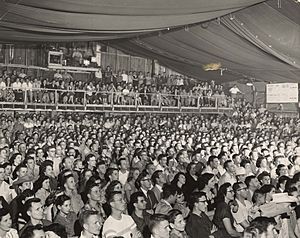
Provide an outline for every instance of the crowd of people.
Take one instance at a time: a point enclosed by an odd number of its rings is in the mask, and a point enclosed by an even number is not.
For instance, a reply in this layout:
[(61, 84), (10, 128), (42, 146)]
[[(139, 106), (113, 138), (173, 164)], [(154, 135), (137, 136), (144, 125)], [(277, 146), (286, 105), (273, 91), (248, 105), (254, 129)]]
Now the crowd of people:
[(32, 77), (27, 75), (23, 68), (20, 73), (14, 70), (10, 73), (5, 69), (0, 76), (0, 101), (11, 102), (22, 102), (25, 100), (30, 103), (37, 103), (86, 104), (103, 104), (126, 105), (178, 106), (195, 107), (214, 107), (217, 105), (221, 107), (230, 107), (234, 102), (229, 92), (225, 95), (225, 90), (222, 85), (214, 83), (214, 81), (197, 83), (189, 78), (179, 75), (173, 75), (167, 76), (165, 73), (160, 75), (153, 75), (146, 73), (133, 71), (127, 72), (124, 70), (116, 72), (112, 71), (111, 67), (107, 66), (105, 70), (99, 69), (95, 76), (85, 81), (75, 80), (70, 73), (65, 70), (57, 70), (52, 78), (40, 77)]
[(238, 106), (232, 116), (220, 115), (203, 115), (193, 116), (181, 115), (169, 116), (155, 115), (131, 116), (125, 115), (109, 117), (101, 114), (58, 114), (54, 116), (33, 113), (9, 115), (2, 113), (0, 117), (0, 238), (77, 237), (83, 238), (98, 237), (108, 238), (117, 237), (189, 238), (262, 237), (300, 237), (299, 223), (300, 213), (299, 199), (300, 191), (300, 139), (299, 135), (300, 121), (296, 119), (282, 118), (270, 113), (263, 108), (255, 109), (245, 103)]

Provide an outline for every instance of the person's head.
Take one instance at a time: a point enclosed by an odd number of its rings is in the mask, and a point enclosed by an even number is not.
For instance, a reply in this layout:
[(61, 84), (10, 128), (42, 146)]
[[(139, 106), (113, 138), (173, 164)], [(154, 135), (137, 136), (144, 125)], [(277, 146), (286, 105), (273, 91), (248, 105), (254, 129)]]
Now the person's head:
[(49, 191), (50, 189), (50, 180), (48, 176), (40, 176), (37, 181), (34, 182), (33, 188), (36, 193), (40, 188), (41, 190), (41, 188), (46, 190)]
[(271, 183), (271, 177), (269, 173), (265, 171), (264, 171), (257, 176), (257, 177), (259, 181), (261, 184), (262, 185), (272, 184)]
[(220, 164), (219, 158), (216, 156), (213, 155), (209, 156), (207, 164), (213, 169), (217, 169)]
[(166, 180), (162, 170), (158, 170), (156, 171), (152, 174), (151, 179), (152, 182), (155, 186), (157, 184), (161, 186), (166, 183)]
[(256, 218), (250, 222), (250, 227), (255, 228), (257, 232), (260, 235), (257, 237), (264, 238), (274, 238), (278, 235), (275, 229), (275, 227), (277, 224), (274, 218), (272, 216), (271, 218), (265, 217), (258, 217)]
[(177, 186), (181, 185), (180, 186), (184, 185), (186, 181), (186, 177), (184, 173), (182, 172), (178, 172), (175, 176), (171, 183), (173, 186)]
[(187, 173), (189, 173), (191, 175), (195, 175), (197, 171), (196, 168), (196, 163), (192, 162), (188, 164), (187, 169), (186, 167)]
[(122, 193), (123, 192), (118, 191), (114, 191), (110, 193), (109, 192), (107, 199), (107, 201), (111, 208), (112, 212), (124, 212), (124, 211), (126, 208), (126, 202)]
[(28, 169), (26, 165), (22, 163), (18, 165), (15, 169), (13, 173), (13, 177), (14, 179), (18, 177), (19, 178), (24, 176), (27, 175)]
[(46, 235), (42, 225), (40, 224), (33, 226), (29, 226), (25, 228), (20, 237), (21, 238), (46, 238)]
[(209, 189), (211, 189), (215, 188), (215, 184), (217, 183), (217, 179), (216, 179), (214, 174), (209, 173), (205, 173), (203, 174), (198, 178), (199, 188), (201, 190), (206, 187)]
[(99, 236), (102, 227), (103, 221), (103, 219), (102, 218), (97, 211), (86, 210), (79, 214), (79, 222), (82, 228), (84, 233), (91, 234), (89, 235)]
[(44, 229), (46, 233), (47, 238), (68, 238), (68, 235), (65, 226), (62, 225), (57, 223), (54, 223), (44, 227)]
[(2, 207), (1, 209), (0, 207), (0, 231), (4, 231), (5, 232), (9, 231), (12, 225), (12, 221), (10, 213), (8, 209)]
[(237, 196), (237, 199), (241, 198), (246, 199), (248, 196), (248, 189), (245, 183), (241, 182), (236, 182), (238, 183), (234, 183), (233, 186), (232, 185), (236, 198)]
[(163, 199), (169, 202), (170, 204), (174, 204), (176, 202), (176, 198), (177, 192), (176, 187), (173, 186), (168, 184), (165, 184), (163, 187), (163, 191), (161, 195), (162, 199)]
[(123, 171), (129, 170), (128, 169), (128, 162), (126, 158), (125, 157), (121, 157), (117, 162), (118, 168)]
[(90, 154), (86, 156), (85, 160), (86, 164), (89, 169), (95, 168), (97, 163), (95, 155), (91, 154)]
[(260, 188), (260, 190), (261, 192), (266, 195), (266, 202), (270, 202), (273, 198), (273, 194), (275, 194), (275, 189), (274, 185), (268, 184), (264, 185)]
[(152, 185), (150, 177), (146, 171), (145, 171), (141, 172), (141, 173), (137, 179), (135, 183), (137, 188), (143, 188), (143, 189), (148, 191), (151, 187)]
[(153, 214), (155, 215), (151, 215), (149, 223), (149, 229), (151, 233), (154, 238), (169, 238), (170, 227), (169, 224), (168, 217), (167, 215), (159, 214)]
[(215, 198), (219, 201), (229, 201), (234, 199), (234, 192), (230, 183), (224, 183), (224, 184), (220, 186), (219, 191), (218, 189), (217, 198)]
[(146, 172), (150, 175), (148, 176), (152, 176), (152, 175), (155, 171), (155, 167), (153, 163), (151, 162), (152, 163), (147, 163), (145, 167)]
[(186, 223), (182, 214), (182, 212), (176, 209), (174, 209), (168, 212), (168, 219), (171, 229), (175, 229), (176, 231), (183, 232), (185, 229)]
[(90, 183), (90, 185), (89, 183), (85, 189), (85, 192), (87, 197), (89, 201), (95, 201), (99, 202), (101, 201), (103, 196), (102, 195), (99, 184), (95, 183)]
[(136, 180), (138, 177), (140, 173), (139, 169), (137, 168), (131, 168), (129, 172), (127, 182), (133, 181), (137, 181)]
[(75, 180), (73, 174), (70, 174), (63, 176), (62, 181), (62, 183), (64, 190), (74, 190), (76, 189), (76, 185)]
[(232, 160), (228, 160), (224, 162), (224, 167), (227, 172), (230, 173), (234, 174), (235, 172), (236, 167)]
[(280, 176), (278, 180), (277, 187), (277, 189), (280, 189), (284, 191), (286, 186), (287, 182), (291, 180), (290, 179), (288, 176), (282, 175), (284, 176)]
[(70, 157), (64, 157), (62, 160), (61, 164), (63, 165), (63, 169), (67, 169), (72, 170), (74, 166), (74, 159)]
[(119, 173), (118, 169), (114, 168), (109, 168), (106, 170), (105, 177), (106, 181), (120, 180), (119, 179)]
[(197, 212), (201, 212), (205, 213), (207, 210), (207, 198), (205, 193), (203, 192), (194, 192), (189, 196), (188, 203), (188, 204), (191, 210)]
[(44, 208), (42, 204), (40, 199), (38, 198), (31, 198), (26, 201), (24, 205), (24, 209), (27, 213), (31, 220), (41, 221), (43, 219), (44, 213)]
[(58, 210), (62, 213), (66, 215), (70, 213), (71, 207), (71, 198), (68, 196), (64, 194), (63, 194), (59, 196), (58, 196), (55, 201), (55, 204)]
[(249, 175), (251, 176), (247, 176), (245, 180), (245, 183), (249, 189), (253, 190), (253, 191), (259, 188), (260, 186), (259, 180), (253, 175)]
[(240, 166), (241, 160), (241, 158), (239, 154), (233, 154), (232, 157), (232, 159), (234, 163), (236, 166)]
[(276, 173), (278, 177), (283, 176), (288, 176), (289, 174), (288, 167), (283, 164), (279, 164), (276, 169)]
[(26, 156), (26, 157), (23, 163), (27, 166), (28, 169), (33, 170), (35, 166), (35, 160), (34, 158), (30, 156)]
[(146, 198), (143, 192), (139, 191), (134, 193), (130, 196), (130, 203), (128, 205), (128, 210), (130, 215), (134, 210), (137, 210), (142, 211), (146, 209), (146, 207), (147, 203)]
[(44, 161), (40, 167), (40, 176), (45, 175), (49, 177), (53, 177), (53, 162), (48, 160), (45, 161), (45, 163)]
[(262, 190), (258, 189), (256, 190), (255, 190), (253, 194), (252, 199), (253, 204), (255, 204), (259, 206), (265, 204), (266, 200), (266, 194), (260, 191)]

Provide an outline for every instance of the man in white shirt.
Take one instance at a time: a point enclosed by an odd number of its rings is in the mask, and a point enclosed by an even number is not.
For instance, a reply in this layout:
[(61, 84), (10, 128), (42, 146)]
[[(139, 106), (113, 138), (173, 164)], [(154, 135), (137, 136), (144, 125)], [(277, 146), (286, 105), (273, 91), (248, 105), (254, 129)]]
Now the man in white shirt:
[(238, 205), (238, 209), (236, 213), (232, 213), (233, 216), (237, 224), (236, 227), (238, 232), (243, 232), (245, 228), (249, 226), (248, 215), (249, 217), (250, 208), (252, 207), (252, 203), (249, 201), (247, 201), (248, 193), (248, 189), (246, 185), (242, 182), (238, 182), (233, 185), (233, 189), (235, 193), (236, 201)]
[(119, 173), (119, 179), (120, 183), (124, 186), (127, 181), (129, 173), (128, 168), (128, 162), (126, 158), (125, 157), (121, 157), (118, 161)]
[(121, 75), (122, 77), (122, 81), (126, 83), (128, 83), (128, 75), (127, 75), (125, 70), (123, 70)]
[(228, 160), (224, 162), (224, 167), (226, 171), (220, 178), (219, 181), (219, 186), (220, 186), (225, 183), (230, 183), (232, 185), (237, 182), (237, 181), (235, 173), (236, 167), (232, 160)]
[(110, 193), (108, 198), (107, 201), (111, 208), (111, 214), (106, 220), (104, 223), (103, 227), (102, 236), (104, 238), (111, 238), (119, 236), (121, 236), (124, 238), (141, 238), (142, 236), (140, 232), (138, 230), (136, 224), (132, 218), (128, 215), (123, 214), (126, 208), (126, 202), (122, 193), (123, 192), (115, 191), (111, 193)]
[(228, 91), (231, 93), (232, 98), (236, 98), (238, 93), (242, 94), (240, 93), (242, 93), (239, 88), (238, 88), (236, 84)]
[(79, 214), (79, 222), (81, 225), (81, 226), (83, 229), (79, 238), (98, 238), (100, 233), (103, 222), (103, 218), (101, 217), (97, 211), (87, 210), (86, 210)]

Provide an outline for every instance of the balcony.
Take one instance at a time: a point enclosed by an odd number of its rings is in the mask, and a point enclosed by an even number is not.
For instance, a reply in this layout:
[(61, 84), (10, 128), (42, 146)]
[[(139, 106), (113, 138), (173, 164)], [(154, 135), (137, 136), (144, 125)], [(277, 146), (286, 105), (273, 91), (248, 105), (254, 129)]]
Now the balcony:
[(156, 93), (140, 93), (130, 92), (127, 94), (120, 92), (73, 90), (35, 89), (22, 89), (2, 88), (0, 91), (0, 111), (46, 111), (69, 112), (104, 112), (127, 113), (172, 113), (215, 114), (232, 113), (232, 100), (223, 96), (215, 96), (207, 97), (201, 96), (179, 95)]

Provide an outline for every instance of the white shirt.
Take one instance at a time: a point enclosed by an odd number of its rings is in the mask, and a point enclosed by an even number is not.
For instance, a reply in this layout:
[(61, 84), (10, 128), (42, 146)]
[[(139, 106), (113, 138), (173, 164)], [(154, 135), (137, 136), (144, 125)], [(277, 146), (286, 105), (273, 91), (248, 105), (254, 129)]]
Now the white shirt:
[(245, 205), (241, 203), (237, 198), (236, 200), (237, 202), (239, 207), (237, 212), (232, 214), (237, 224), (236, 227), (238, 232), (243, 232), (244, 230), (244, 228), (239, 224), (246, 220), (247, 221), (248, 221), (248, 217), (250, 209), (252, 206), (251, 202), (250, 202), (246, 200), (244, 201)]
[(241, 93), (241, 91), (236, 87), (231, 88), (229, 91), (231, 94), (237, 94), (238, 92)]
[(12, 189), (11, 191), (10, 186), (7, 182), (3, 181), (0, 185), (1, 196), (3, 196), (3, 197), (6, 201), (6, 202), (10, 203), (12, 199)]
[(108, 217), (104, 223), (103, 227), (102, 236), (104, 238), (111, 238), (117, 236), (121, 236), (125, 238), (131, 238), (133, 233), (136, 229), (137, 228), (136, 224), (132, 218), (128, 215), (123, 214), (122, 213), (120, 221), (116, 219), (111, 216)]
[(124, 186), (127, 181), (129, 173), (129, 171), (126, 171), (124, 174), (120, 169), (119, 171), (119, 179), (120, 183)]

